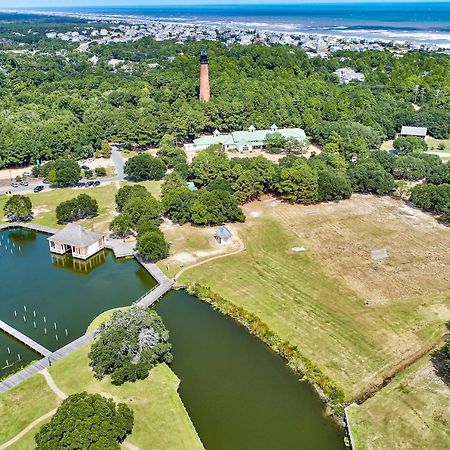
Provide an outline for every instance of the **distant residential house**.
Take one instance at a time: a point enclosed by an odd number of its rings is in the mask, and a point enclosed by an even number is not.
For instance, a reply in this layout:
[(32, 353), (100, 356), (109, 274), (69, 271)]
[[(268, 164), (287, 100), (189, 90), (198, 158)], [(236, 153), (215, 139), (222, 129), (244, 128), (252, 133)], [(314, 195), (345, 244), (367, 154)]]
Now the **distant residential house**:
[(361, 82), (365, 81), (365, 75), (361, 73), (359, 73), (354, 70), (350, 68), (339, 68), (341, 69), (337, 69), (334, 73), (338, 76), (339, 80), (339, 84), (343, 85), (348, 84), (352, 81), (356, 81)]
[(301, 145), (306, 144), (307, 140), (304, 130), (297, 128), (278, 128), (275, 124), (269, 129), (258, 130), (252, 125), (245, 131), (239, 131), (228, 133), (221, 133), (216, 129), (212, 135), (199, 137), (191, 144), (185, 144), (185, 151), (198, 151), (203, 150), (212, 145), (217, 144), (222, 145), (225, 150), (236, 150), (240, 152), (246, 152), (258, 149), (264, 149), (266, 137), (270, 134), (277, 132), (281, 134), (284, 138), (293, 138), (299, 141)]
[(88, 230), (76, 224), (67, 224), (64, 228), (48, 238), (49, 246), (51, 252), (59, 254), (71, 253), (74, 258), (87, 259), (101, 250), (105, 248), (105, 238), (103, 234)]
[(220, 226), (215, 232), (214, 237), (219, 244), (226, 244), (231, 242), (231, 240), (232, 234), (228, 228), (224, 226)]
[(427, 136), (427, 128), (425, 127), (418, 127), (402, 126), (400, 133), (401, 136), (414, 136), (424, 138)]

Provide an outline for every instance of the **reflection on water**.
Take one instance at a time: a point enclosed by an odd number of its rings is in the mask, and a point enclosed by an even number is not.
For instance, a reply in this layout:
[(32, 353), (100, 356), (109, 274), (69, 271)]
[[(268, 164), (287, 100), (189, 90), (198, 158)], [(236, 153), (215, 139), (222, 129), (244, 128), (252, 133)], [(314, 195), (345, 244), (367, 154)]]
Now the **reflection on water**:
[(54, 267), (67, 269), (73, 272), (84, 273), (89, 273), (106, 262), (106, 251), (102, 250), (88, 259), (84, 260), (72, 257), (72, 255), (68, 254), (60, 255), (52, 253), (51, 258), (52, 264)]

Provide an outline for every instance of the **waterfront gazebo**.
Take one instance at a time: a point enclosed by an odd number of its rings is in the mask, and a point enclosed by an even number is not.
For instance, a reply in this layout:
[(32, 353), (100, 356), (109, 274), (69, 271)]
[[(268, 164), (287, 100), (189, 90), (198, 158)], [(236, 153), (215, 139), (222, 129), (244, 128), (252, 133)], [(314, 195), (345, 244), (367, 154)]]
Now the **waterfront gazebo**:
[(72, 224), (70, 223), (52, 236), (48, 238), (50, 250), (51, 252), (59, 254), (71, 253), (74, 258), (87, 259), (101, 250), (105, 248), (105, 238), (103, 234), (88, 230), (76, 224)]

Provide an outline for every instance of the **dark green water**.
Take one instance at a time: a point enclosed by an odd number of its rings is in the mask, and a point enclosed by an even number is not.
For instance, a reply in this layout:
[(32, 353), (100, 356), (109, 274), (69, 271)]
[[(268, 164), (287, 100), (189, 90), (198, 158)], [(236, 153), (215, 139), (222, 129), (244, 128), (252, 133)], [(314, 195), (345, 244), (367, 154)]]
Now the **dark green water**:
[[(102, 252), (85, 262), (75, 260), (70, 256), (59, 256), (51, 255), (48, 248), (47, 235), (24, 230), (0, 231), (0, 319), (12, 326), (50, 350), (55, 350), (84, 334), (89, 323), (102, 312), (109, 309), (130, 304), (155, 285), (154, 281), (136, 260), (116, 260), (111, 252)], [(0, 331), (0, 378), (16, 370), (19, 365), (40, 357), (4, 333)], [(9, 364), (16, 362), (13, 367), (5, 368), (7, 359)], [(16, 354), (21, 354), (20, 362)]]
[(343, 448), (343, 433), (333, 422), (323, 416), (323, 404), (309, 385), (299, 381), (278, 356), (269, 351), (267, 347), (248, 333), (246, 329), (214, 310), (207, 304), (183, 291), (172, 291), (165, 296), (156, 307), (169, 329), (173, 346), (174, 361), (171, 367), (181, 380), (179, 392), (203, 443), (208, 450), (330, 450)]

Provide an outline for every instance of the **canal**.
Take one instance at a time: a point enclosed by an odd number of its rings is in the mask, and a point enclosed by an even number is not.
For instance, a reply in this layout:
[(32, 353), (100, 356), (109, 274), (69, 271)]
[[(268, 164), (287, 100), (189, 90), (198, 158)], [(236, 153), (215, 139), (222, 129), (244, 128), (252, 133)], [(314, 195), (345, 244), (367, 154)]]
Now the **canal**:
[(174, 358), (171, 368), (181, 380), (179, 393), (207, 450), (287, 450), (291, 449), (318, 450), (343, 449), (343, 432), (333, 421), (324, 416), (324, 405), (309, 384), (298, 380), (280, 357), (272, 352), (262, 343), (236, 322), (227, 318), (207, 304), (183, 291), (172, 291), (165, 296), (156, 307), (170, 332)]

